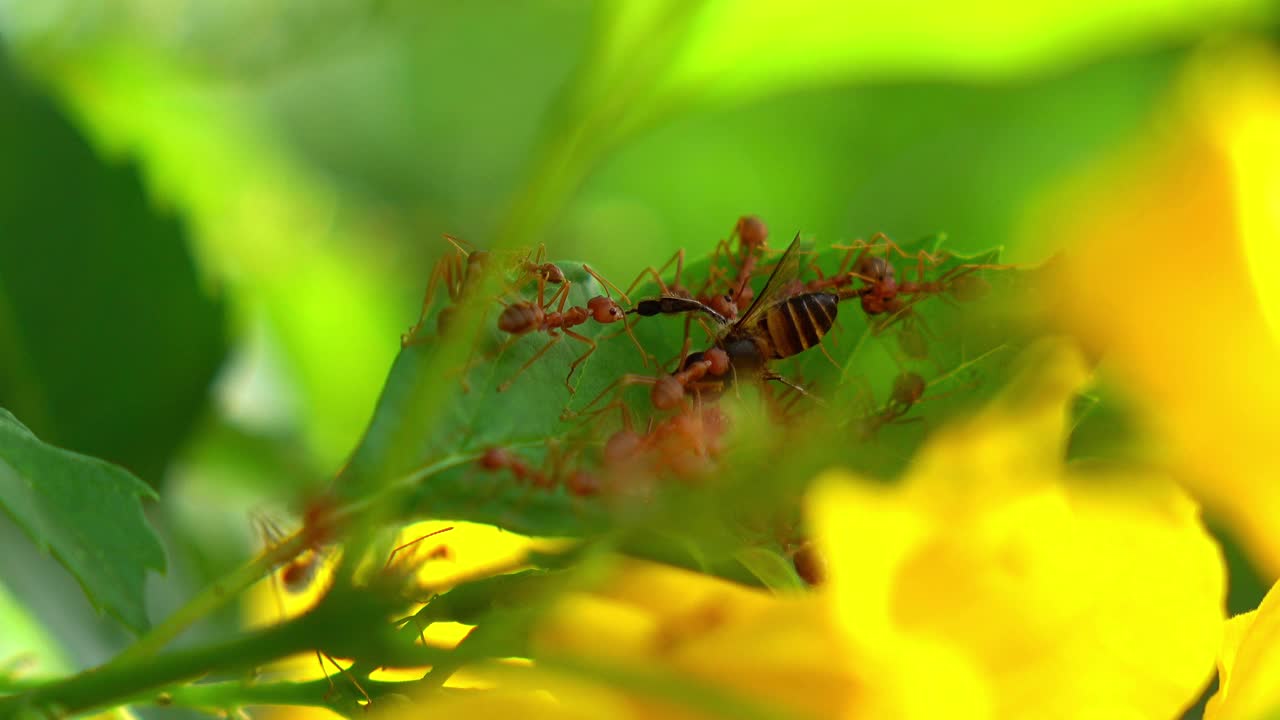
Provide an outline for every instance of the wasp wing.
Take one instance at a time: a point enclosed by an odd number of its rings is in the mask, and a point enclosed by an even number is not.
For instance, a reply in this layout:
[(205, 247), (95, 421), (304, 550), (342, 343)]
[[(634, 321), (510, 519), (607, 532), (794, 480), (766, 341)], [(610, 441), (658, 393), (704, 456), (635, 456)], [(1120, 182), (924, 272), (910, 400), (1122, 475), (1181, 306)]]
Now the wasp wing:
[(764, 286), (748, 308), (739, 318), (731, 330), (750, 326), (763, 313), (789, 296), (791, 282), (799, 276), (800, 262), (800, 254), (798, 250), (800, 238), (798, 233), (787, 248), (769, 276)]

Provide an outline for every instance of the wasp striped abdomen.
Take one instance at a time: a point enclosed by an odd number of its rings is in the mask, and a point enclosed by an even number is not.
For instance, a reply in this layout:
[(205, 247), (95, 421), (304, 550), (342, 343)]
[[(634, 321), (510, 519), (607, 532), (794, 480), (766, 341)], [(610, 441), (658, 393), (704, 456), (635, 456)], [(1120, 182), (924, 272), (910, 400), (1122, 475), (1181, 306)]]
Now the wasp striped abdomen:
[(793, 296), (767, 309), (760, 323), (766, 332), (761, 334), (768, 342), (768, 359), (778, 359), (792, 356), (819, 344), (822, 338), (833, 326), (836, 318), (839, 298), (836, 294), (825, 292), (810, 292)]

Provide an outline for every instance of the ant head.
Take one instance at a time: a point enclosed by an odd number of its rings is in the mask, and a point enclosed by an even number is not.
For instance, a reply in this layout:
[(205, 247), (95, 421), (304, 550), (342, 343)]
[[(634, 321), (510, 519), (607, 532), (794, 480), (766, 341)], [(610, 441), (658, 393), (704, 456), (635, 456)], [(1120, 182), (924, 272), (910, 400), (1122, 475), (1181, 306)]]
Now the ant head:
[(740, 217), (735, 228), (742, 245), (755, 248), (764, 246), (768, 233), (767, 227), (759, 217), (752, 215)]
[(727, 318), (732, 318), (737, 316), (738, 310), (737, 304), (732, 295), (726, 294), (714, 296), (710, 299), (709, 306), (718, 313)]
[(704, 358), (710, 362), (709, 373), (714, 376), (722, 376), (729, 372), (731, 365), (730, 357), (725, 350), (718, 348), (711, 348), (704, 353)]
[(604, 323), (611, 323), (623, 319), (624, 313), (617, 303), (610, 298), (603, 296), (595, 296), (588, 301), (587, 306), (593, 317), (597, 322)]

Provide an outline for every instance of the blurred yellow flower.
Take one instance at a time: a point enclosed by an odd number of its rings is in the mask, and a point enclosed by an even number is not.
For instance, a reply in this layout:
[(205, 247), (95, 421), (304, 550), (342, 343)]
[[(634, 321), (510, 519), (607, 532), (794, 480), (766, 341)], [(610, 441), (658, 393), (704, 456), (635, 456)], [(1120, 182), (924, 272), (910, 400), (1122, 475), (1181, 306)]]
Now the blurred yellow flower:
[(659, 684), (611, 683), (582, 669), (594, 666), (643, 674), (656, 669), (739, 699), (806, 717), (874, 718), (1101, 717), (1172, 718), (1194, 701), (1210, 677), (1223, 623), (1224, 570), (1218, 549), (1201, 524), (1196, 506), (1174, 484), (1157, 477), (1062, 465), (1068, 403), (1087, 378), (1080, 353), (1056, 344), (1044, 347), (1002, 399), (970, 422), (943, 431), (922, 451), (901, 483), (886, 487), (835, 470), (819, 479), (809, 498), (809, 517), (830, 569), (828, 584), (813, 594), (775, 595), (671, 567), (623, 560), (597, 589), (570, 593), (541, 621), (532, 653), (542, 669), (525, 672), (504, 700), (488, 695), (427, 700), (436, 715), (536, 711), (538, 717), (709, 717), (718, 714), (648, 690)]
[(1034, 221), (1033, 232), (1068, 250), (1057, 294), (1062, 322), (1104, 356), (1104, 364), (1148, 407), (1151, 420), (1171, 447), (1169, 462), (1211, 513), (1226, 519), (1270, 578), (1280, 577), (1280, 534), (1273, 531), (1280, 509), (1280, 455), (1276, 451), (1275, 419), (1280, 416), (1280, 159), (1280, 60), (1268, 52), (1256, 50), (1209, 54), (1190, 67), (1172, 111), (1153, 127), (1146, 145), (1115, 160), (1114, 166), (1090, 174)]
[(1253, 720), (1280, 716), (1280, 583), (1276, 583), (1257, 610), (1234, 617), (1227, 622), (1219, 664), (1219, 689), (1206, 706), (1205, 720)]
[[(430, 521), (410, 525), (399, 532), (397, 543), (410, 543), (419, 538), (424, 540), (401, 550), (391, 562), (391, 567), (413, 568), (414, 581), (422, 587), (438, 591), (462, 580), (484, 575), (487, 568), (496, 573), (509, 570), (520, 563), (530, 550), (553, 551), (561, 546), (554, 540), (537, 540), (489, 526), (461, 523)], [(337, 557), (335, 553), (321, 553), (316, 559), (318, 566), (311, 581), (293, 591), (286, 591), (275, 577), (270, 577), (258, 582), (246, 595), (244, 623), (250, 627), (264, 627), (301, 614), (315, 605), (327, 590)], [(265, 674), (301, 680), (336, 674), (333, 665), (322, 670), (314, 654), (302, 654), (263, 668)], [(470, 627), (453, 623), (434, 623), (422, 631), (424, 641), (442, 647), (455, 647)], [(263, 716), (279, 720), (328, 720), (340, 716), (324, 708), (292, 706), (272, 709)], [(424, 670), (377, 673), (377, 679), (405, 679), (422, 676)], [(453, 677), (449, 684), (458, 687), (477, 685), (475, 677), (463, 673)], [(444, 533), (424, 537), (447, 528)]]

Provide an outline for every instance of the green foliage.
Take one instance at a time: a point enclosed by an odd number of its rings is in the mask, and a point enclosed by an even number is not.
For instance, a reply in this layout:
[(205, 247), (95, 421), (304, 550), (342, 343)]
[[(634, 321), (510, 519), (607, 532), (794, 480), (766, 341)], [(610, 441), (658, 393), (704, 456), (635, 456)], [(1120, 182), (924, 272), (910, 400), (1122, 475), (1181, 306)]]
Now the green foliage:
[[(946, 228), (955, 243), (904, 242), (906, 252), (953, 250), (927, 276), (1000, 258), (980, 251), (1013, 240), (1024, 208), (1045, 187), (1126, 135), (1157, 101), (1181, 55), (1165, 45), (1261, 11), (1251, 0), (1216, 5), (1145, 0), (1116, 3), (887, 7), (824, 3), (802, 10), (764, 0), (505, 4), (327, 3), (321, 12), (296, 1), (209, 6), (203, 22), (167, 23), (144, 11), (77, 22), (73, 40), (39, 34), (44, 20), (3, 27), (101, 145), (141, 156), (146, 181), (191, 222), (199, 268), (187, 252), (184, 226), (151, 205), (135, 167), (105, 165), (60, 111), (4, 73), (0, 86), (0, 398), (49, 442), (116, 460), (156, 484), (203, 407), (208, 384), (224, 353), (222, 306), (205, 292), (224, 281), (252, 350), (248, 372), (278, 422), (264, 428), (222, 409), (221, 427), (246, 440), (225, 451), (267, 480), (263, 493), (281, 499), (284, 465), (300, 476), (346, 458), (431, 261), (444, 246), (424, 239), (450, 230), (500, 253), (545, 239), (553, 253), (626, 275), (688, 247), (685, 284), (697, 290), (708, 276), (712, 243), (741, 211), (760, 212), (784, 238), (797, 229), (820, 239), (802, 279), (833, 271), (845, 253), (827, 246), (880, 228), (908, 238)], [(661, 365), (648, 364), (617, 325), (577, 327), (599, 346), (565, 387), (565, 374), (587, 345), (566, 337), (513, 377), (549, 340), (542, 332), (514, 339), (496, 329), (497, 294), (508, 303), (534, 295), (502, 289), (514, 276), (495, 276), (437, 332), (443, 292), (414, 342), (398, 351), (364, 435), (320, 500), (333, 503), (335, 528), (308, 526), (243, 567), (212, 582), (138, 643), (97, 671), (13, 687), (0, 715), (162, 701), (229, 714), (249, 703), (317, 705), (355, 716), (365, 700), (436, 687), (465, 662), (524, 654), (529, 626), (550, 599), (593, 573), (592, 558), (618, 550), (777, 589), (800, 588), (788, 554), (804, 539), (797, 504), (812, 476), (836, 463), (885, 480), (896, 477), (931, 431), (984, 402), (1027, 337), (1035, 271), (981, 268), (993, 291), (980, 301), (927, 297), (905, 313), (868, 317), (849, 299), (823, 346), (775, 365), (817, 399), (737, 382), (719, 401), (733, 421), (717, 463), (686, 476), (674, 471), (596, 498), (517, 482), (476, 462), (489, 447), (508, 449), (534, 468), (600, 471), (603, 442), (622, 422), (617, 407), (592, 415), (617, 396), (639, 429), (670, 417), (652, 409), (646, 384), (608, 393), (620, 376), (662, 376), (681, 353), (683, 318), (633, 318), (637, 340)], [(150, 491), (122, 469), (43, 444), (6, 413), (0, 417), (0, 501), (21, 527), (69, 567), (96, 603), (135, 628), (143, 627), (142, 577), (165, 561), (137, 506)], [(401, 569), (379, 568), (389, 531), (419, 519), (473, 520), (517, 532), (586, 540), (567, 554), (528, 557), (528, 568), (461, 583), (412, 614)], [(347, 542), (336, 582), (304, 617), (185, 650), (163, 651), (179, 633), (318, 541), (324, 530)], [(304, 649), (354, 659), (349, 682), (190, 681), (207, 673), (239, 674)], [(1112, 454), (1125, 416), (1105, 396), (1083, 417), (1073, 453)], [(668, 679), (613, 676), (598, 668), (560, 668), (610, 684), (698, 698), (711, 710), (734, 716), (734, 705)], [(422, 623), (476, 623), (464, 644), (448, 652), (414, 645)], [(566, 305), (579, 307), (602, 290), (577, 261), (558, 263), (572, 282)], [(909, 371), (928, 384), (918, 403), (891, 415), (896, 380)], [(435, 666), (420, 682), (370, 680), (374, 667)], [(199, 466), (172, 495), (204, 509)], [(1167, 49), (1076, 69), (1106, 50)], [(941, 78), (1019, 80), (987, 87), (938, 83)], [(1030, 240), (1011, 249), (1020, 260), (1044, 255)], [(300, 434), (307, 457), (290, 466), (287, 458)], [(904, 279), (914, 261), (890, 255)], [(694, 322), (693, 349), (711, 344)], [(658, 293), (646, 282), (632, 299)]]
[(78, 580), (93, 603), (139, 632), (148, 626), (143, 593), (147, 570), (165, 570), (164, 551), (142, 513), (140, 498), (155, 498), (155, 493), (135, 477), (117, 466), (43, 443), (7, 411), (0, 409), (0, 505), (40, 547), (52, 553)]
[(198, 281), (182, 224), (171, 214), (158, 212), (144, 189), (136, 167), (107, 165), (55, 105), (18, 78), (0, 56), (0, 221), (0, 399), (46, 440), (124, 465), (157, 487), (168, 463), (206, 405), (206, 390), (225, 352), (221, 307)]

